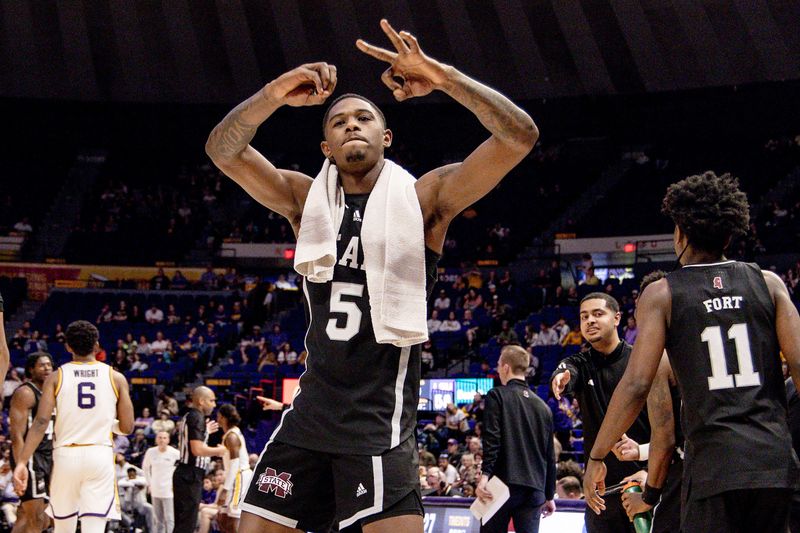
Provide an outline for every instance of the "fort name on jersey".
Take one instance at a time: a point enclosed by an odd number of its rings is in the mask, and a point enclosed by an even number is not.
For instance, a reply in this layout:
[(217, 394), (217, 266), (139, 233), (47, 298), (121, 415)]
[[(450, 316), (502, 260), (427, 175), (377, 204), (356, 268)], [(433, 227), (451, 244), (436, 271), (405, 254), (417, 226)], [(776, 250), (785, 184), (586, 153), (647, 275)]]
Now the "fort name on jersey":
[(716, 311), (737, 309), (741, 309), (744, 301), (744, 296), (724, 296), (722, 297), (718, 297), (707, 299), (702, 302), (706, 309), (706, 313), (712, 313)]
[(74, 377), (83, 378), (94, 378), (98, 377), (98, 369), (74, 369), (73, 371)]

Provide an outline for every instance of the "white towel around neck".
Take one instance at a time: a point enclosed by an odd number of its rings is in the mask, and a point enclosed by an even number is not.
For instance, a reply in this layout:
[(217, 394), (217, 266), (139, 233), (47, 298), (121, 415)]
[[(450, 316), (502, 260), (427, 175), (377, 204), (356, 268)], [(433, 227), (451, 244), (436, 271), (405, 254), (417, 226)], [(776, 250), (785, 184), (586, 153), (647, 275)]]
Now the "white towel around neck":
[[(422, 213), (414, 185), (416, 181), (405, 169), (387, 159), (366, 204), (361, 234), (372, 321), (376, 342), (401, 347), (422, 343), (428, 339), (426, 317), (427, 308), (426, 301), (425, 245)], [(337, 236), (344, 214), (344, 192), (340, 184), (336, 167), (326, 160), (311, 186), (302, 215), (294, 263), (295, 270), (310, 282), (324, 283), (332, 280), (337, 258)]]

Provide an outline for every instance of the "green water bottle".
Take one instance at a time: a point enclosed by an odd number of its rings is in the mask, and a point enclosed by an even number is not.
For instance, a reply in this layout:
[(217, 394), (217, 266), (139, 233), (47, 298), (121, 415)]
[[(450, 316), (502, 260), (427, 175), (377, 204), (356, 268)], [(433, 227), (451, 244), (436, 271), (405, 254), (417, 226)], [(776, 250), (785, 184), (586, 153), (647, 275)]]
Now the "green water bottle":
[[(652, 521), (652, 511), (646, 512), (635, 515), (633, 522), (636, 533), (648, 533), (651, 531)], [(638, 483), (633, 481), (625, 485), (622, 492), (630, 492), (643, 493), (642, 489)]]

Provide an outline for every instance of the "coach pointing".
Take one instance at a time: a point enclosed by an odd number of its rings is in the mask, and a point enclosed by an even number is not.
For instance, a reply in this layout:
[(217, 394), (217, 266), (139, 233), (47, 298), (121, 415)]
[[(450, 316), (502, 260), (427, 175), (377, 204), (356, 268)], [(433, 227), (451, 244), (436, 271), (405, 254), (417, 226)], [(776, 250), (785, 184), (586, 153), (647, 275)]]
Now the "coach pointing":
[(510, 488), (510, 498), (501, 508), (481, 529), (482, 533), (508, 532), (509, 519), (513, 518), (515, 529), (518, 533), (538, 533), (540, 515), (549, 516), (555, 509), (553, 498), (555, 490), (555, 464), (552, 414), (546, 404), (528, 388), (525, 378), (525, 373), (529, 365), (529, 353), (519, 346), (506, 346), (501, 353), (498, 365), (498, 373), (503, 386), (494, 388), (487, 392), (484, 415), (484, 455), (482, 467), (483, 473), (476, 490), (477, 496), (483, 500), (491, 499), (492, 495), (486, 489), (487, 481), (493, 476), (497, 476)]

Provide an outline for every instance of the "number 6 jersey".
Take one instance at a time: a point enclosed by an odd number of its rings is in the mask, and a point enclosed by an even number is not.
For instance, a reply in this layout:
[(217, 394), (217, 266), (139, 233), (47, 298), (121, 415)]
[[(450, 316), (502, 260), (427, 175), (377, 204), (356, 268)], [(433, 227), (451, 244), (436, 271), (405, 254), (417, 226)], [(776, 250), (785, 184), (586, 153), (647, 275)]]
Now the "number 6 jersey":
[(798, 459), (794, 453), (786, 418), (786, 399), (775, 322), (775, 306), (762, 272), (757, 265), (725, 260), (719, 263), (687, 265), (667, 276), (672, 301), (670, 323), (667, 334), (668, 355), (680, 388), (683, 404), (682, 424), (687, 441), (684, 490), (691, 492), (693, 498), (706, 498), (725, 491), (749, 488), (787, 488), (795, 485), (798, 473)]
[(113, 376), (111, 367), (103, 363), (95, 361), (87, 362), (73, 362), (59, 366), (55, 392), (56, 404), (56, 411), (54, 437), (54, 447), (98, 445), (105, 446), (112, 446), (112, 428), (117, 416), (117, 404), (118, 392), (112, 380)]
[[(419, 394), (420, 364), (420, 345), (402, 348), (389, 344), (377, 344), (373, 329), (360, 235), (368, 194), (349, 194), (344, 197), (346, 206), (337, 241), (337, 258), (332, 281), (324, 283), (303, 282), (310, 324), (306, 336), (307, 369), (301, 378), (292, 408), (286, 411), (273, 437), (277, 441), (316, 451), (361, 455), (377, 455), (397, 446), (413, 435)], [(435, 279), (438, 254), (426, 248), (426, 277), (429, 295)]]

